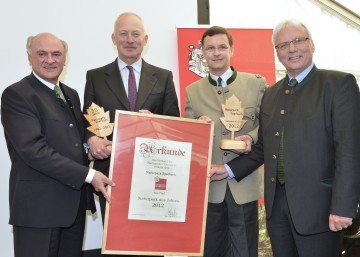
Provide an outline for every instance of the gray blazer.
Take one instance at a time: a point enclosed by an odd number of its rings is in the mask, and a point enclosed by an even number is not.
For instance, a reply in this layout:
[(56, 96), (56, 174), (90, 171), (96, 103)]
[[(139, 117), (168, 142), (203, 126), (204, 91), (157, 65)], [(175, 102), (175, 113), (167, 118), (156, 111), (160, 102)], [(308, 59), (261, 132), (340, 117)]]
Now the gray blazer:
[[(207, 77), (195, 82), (186, 88), (186, 98), (185, 117), (190, 118), (198, 118), (205, 115), (211, 118), (214, 123), (214, 136), (211, 162), (215, 164), (225, 164), (239, 155), (227, 150), (222, 150), (219, 146), (221, 139), (231, 139), (231, 134), (220, 121), (220, 117), (224, 116), (221, 109), (222, 104), (225, 104), (225, 100), (234, 95), (241, 101), (245, 113), (243, 118), (246, 122), (243, 128), (234, 135), (249, 134), (256, 143), (258, 133), (260, 102), (265, 90), (266, 82), (264, 78), (258, 75), (234, 71), (231, 81), (221, 94), (218, 93), (219, 88), (211, 84), (211, 80)], [(250, 174), (240, 182), (233, 180), (228, 180), (214, 181), (210, 183), (209, 194), (209, 202), (214, 203), (220, 203), (224, 201), (225, 194), (227, 185), (228, 185), (237, 204), (241, 204), (257, 200), (262, 197), (262, 193), (263, 175), (261, 170), (254, 168)]]

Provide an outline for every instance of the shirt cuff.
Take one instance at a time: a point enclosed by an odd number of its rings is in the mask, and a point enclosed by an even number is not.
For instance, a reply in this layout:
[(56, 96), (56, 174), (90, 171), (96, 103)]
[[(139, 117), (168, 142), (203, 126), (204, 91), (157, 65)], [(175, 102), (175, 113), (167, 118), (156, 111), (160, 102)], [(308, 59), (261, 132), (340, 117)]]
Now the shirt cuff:
[(233, 179), (235, 177), (234, 174), (231, 169), (227, 164), (224, 164), (225, 167), (227, 171), (228, 175), (228, 179)]
[(93, 179), (95, 174), (95, 170), (93, 169), (89, 169), (88, 175), (87, 176), (85, 180), (85, 183), (89, 183), (89, 184), (91, 183)]

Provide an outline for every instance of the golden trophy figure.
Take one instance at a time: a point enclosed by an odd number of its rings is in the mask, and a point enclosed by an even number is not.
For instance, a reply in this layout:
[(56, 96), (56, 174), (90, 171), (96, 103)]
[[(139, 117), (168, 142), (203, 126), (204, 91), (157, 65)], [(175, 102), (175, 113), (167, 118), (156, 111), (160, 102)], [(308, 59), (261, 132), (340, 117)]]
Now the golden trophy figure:
[[(91, 132), (93, 133), (97, 136), (106, 139), (106, 137), (110, 135), (113, 131), (114, 124), (110, 122), (109, 111), (105, 112), (103, 108), (99, 106), (94, 103), (92, 103), (87, 110), (87, 114), (84, 114), (84, 116), (91, 126), (90, 125), (87, 129)], [(112, 147), (107, 147), (110, 148)]]
[(234, 149), (246, 149), (246, 143), (242, 141), (238, 140), (234, 140), (234, 135), (235, 131), (239, 131), (244, 125), (246, 121), (242, 120), (244, 113), (244, 108), (242, 108), (241, 103), (235, 95), (233, 95), (225, 101), (225, 104), (222, 104), (222, 110), (225, 116), (220, 118), (221, 121), (227, 130), (231, 131), (231, 139), (225, 139), (221, 140), (220, 144), (220, 148), (229, 150)]

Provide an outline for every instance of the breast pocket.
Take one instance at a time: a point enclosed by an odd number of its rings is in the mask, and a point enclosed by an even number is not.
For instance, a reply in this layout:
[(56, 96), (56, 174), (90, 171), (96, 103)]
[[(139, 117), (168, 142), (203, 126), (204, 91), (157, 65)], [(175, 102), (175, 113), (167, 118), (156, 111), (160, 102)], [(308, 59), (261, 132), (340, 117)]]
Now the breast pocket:
[(243, 120), (246, 121), (242, 129), (241, 130), (242, 133), (245, 133), (252, 130), (257, 126), (258, 126), (256, 108), (252, 107), (247, 107), (244, 109), (244, 113)]
[(243, 118), (244, 120), (255, 121), (257, 117), (256, 112), (256, 108), (252, 107), (246, 107), (244, 111), (244, 116)]

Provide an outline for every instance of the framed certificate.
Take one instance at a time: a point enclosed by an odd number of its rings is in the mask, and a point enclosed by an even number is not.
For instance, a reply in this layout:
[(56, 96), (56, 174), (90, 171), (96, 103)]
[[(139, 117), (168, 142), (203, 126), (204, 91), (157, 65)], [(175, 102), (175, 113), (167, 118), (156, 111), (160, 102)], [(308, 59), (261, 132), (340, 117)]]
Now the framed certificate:
[(213, 133), (213, 124), (197, 120), (159, 115), (137, 113), (124, 111), (116, 111), (110, 169), (110, 178), (116, 183), (116, 187), (109, 188), (112, 204), (106, 207), (102, 248), (102, 254), (159, 255), (168, 255), (203, 256), (209, 180), (206, 175), (210, 165)]

